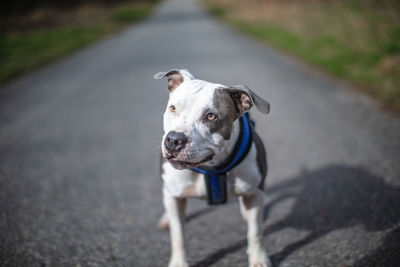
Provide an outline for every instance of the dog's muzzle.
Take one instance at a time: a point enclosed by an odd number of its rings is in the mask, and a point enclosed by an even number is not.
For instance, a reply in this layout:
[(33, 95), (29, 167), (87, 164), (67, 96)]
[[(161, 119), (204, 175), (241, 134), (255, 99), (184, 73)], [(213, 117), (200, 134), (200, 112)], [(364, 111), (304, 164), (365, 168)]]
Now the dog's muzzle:
[(164, 146), (168, 153), (175, 155), (185, 147), (188, 141), (188, 139), (185, 134), (181, 132), (171, 131), (166, 135), (164, 142)]

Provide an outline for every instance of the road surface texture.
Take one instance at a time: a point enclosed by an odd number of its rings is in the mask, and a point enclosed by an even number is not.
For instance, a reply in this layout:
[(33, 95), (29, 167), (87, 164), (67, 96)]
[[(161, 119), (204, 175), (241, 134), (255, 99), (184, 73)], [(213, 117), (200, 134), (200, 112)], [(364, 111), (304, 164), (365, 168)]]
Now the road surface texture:
[[(320, 74), (287, 56), (243, 36), (223, 26), (207, 15), (196, 1), (170, 0), (161, 4), (153, 16), (115, 36), (90, 47), (64, 60), (10, 82), (0, 89), (0, 266), (166, 266), (169, 258), (169, 233), (157, 230), (157, 222), (163, 211), (158, 162), (162, 132), (162, 115), (168, 96), (165, 82), (152, 79), (154, 73), (172, 68), (188, 68), (196, 77), (229, 85), (244, 83), (271, 102), (272, 112), (266, 116), (254, 111), (258, 130), (268, 148), (270, 169), (265, 192), (264, 244), (275, 266), (400, 266), (400, 120), (379, 108), (374, 102), (343, 84)], [(210, 208), (204, 201), (189, 200), (186, 241), (189, 261), (192, 266), (246, 266), (246, 226), (240, 215), (237, 200), (232, 198), (227, 205)]]

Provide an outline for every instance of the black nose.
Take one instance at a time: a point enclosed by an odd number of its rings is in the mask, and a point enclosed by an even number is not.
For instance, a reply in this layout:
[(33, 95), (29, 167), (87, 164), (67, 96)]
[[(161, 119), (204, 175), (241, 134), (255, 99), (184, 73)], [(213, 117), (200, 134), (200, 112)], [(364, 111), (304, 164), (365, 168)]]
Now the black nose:
[(178, 152), (184, 148), (187, 142), (187, 139), (184, 133), (180, 132), (170, 131), (165, 138), (164, 145), (168, 152)]

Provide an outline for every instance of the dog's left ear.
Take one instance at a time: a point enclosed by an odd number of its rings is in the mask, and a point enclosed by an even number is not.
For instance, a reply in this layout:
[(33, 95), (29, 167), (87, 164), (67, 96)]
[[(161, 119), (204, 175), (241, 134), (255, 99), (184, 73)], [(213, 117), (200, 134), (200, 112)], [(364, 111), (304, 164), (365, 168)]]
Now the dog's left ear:
[(174, 90), (182, 83), (187, 79), (191, 80), (194, 79), (193, 75), (188, 71), (184, 69), (183, 70), (173, 69), (166, 72), (160, 72), (154, 75), (154, 79), (161, 79), (167, 77), (168, 81), (168, 89), (171, 93)]
[(242, 114), (250, 110), (250, 109), (254, 104), (258, 110), (267, 115), (270, 111), (270, 106), (268, 102), (259, 96), (246, 86), (242, 85), (236, 85), (234, 86), (221, 89), (229, 94), (237, 110), (241, 114)]

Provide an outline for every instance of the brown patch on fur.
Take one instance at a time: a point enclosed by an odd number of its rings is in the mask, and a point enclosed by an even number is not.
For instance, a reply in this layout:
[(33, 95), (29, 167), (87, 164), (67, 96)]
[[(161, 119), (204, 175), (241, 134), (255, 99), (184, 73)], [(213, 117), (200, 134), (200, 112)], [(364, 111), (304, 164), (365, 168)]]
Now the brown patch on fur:
[(183, 76), (182, 75), (179, 70), (174, 70), (176, 69), (165, 72), (161, 72), (154, 75), (154, 79), (161, 79), (167, 77), (168, 81), (168, 90), (171, 92), (179, 86), (184, 80)]
[(234, 102), (238, 113), (241, 114), (246, 112), (249, 111), (253, 104), (250, 98), (246, 93), (240, 92), (235, 92), (230, 94), (231, 97), (233, 102)]
[(193, 197), (197, 196), (196, 188), (195, 185), (191, 185), (191, 186), (186, 187), (183, 191), (180, 197), (185, 197), (183, 198), (189, 197)]
[(160, 218), (158, 226), (160, 230), (164, 230), (164, 231), (169, 229), (169, 219), (167, 214), (165, 212), (161, 218)]
[(246, 86), (240, 84), (227, 88), (223, 88), (222, 90), (226, 91), (230, 96), (236, 108), (238, 114), (238, 118), (242, 114), (248, 111), (254, 104), (258, 110), (267, 115), (270, 111), (270, 106), (268, 102), (259, 96), (254, 92)]
[(172, 92), (175, 89), (184, 81), (183, 76), (178, 72), (176, 72), (176, 73), (168, 75), (168, 90)]

